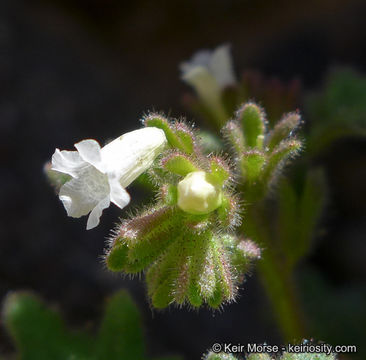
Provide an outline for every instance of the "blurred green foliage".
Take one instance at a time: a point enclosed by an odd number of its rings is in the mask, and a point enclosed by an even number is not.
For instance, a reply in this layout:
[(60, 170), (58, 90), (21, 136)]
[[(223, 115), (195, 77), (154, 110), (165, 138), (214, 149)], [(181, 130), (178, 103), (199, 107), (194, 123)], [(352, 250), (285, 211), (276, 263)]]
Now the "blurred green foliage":
[(357, 345), (357, 354), (351, 354), (352, 358), (366, 359), (366, 350), (363, 345), (365, 341), (365, 336), (366, 310), (365, 306), (366, 300), (366, 286), (363, 284), (352, 283), (341, 286), (336, 286), (329, 281), (320, 271), (313, 267), (306, 266), (298, 277), (300, 284), (302, 298), (308, 321), (312, 332), (312, 336), (332, 344)]
[(307, 151), (313, 155), (325, 150), (336, 140), (343, 137), (366, 137), (366, 78), (353, 70), (349, 69), (335, 69), (329, 73), (323, 88), (305, 97), (305, 112), (309, 125), (307, 141)]
[[(2, 312), (3, 321), (7, 331), (11, 337), (17, 350), (17, 358), (23, 360), (114, 360), (124, 359), (135, 360), (147, 359), (145, 347), (140, 313), (134, 302), (126, 291), (120, 291), (107, 300), (104, 316), (101, 322), (99, 331), (95, 335), (85, 331), (74, 331), (67, 329), (59, 313), (44, 304), (36, 295), (26, 292), (17, 292), (9, 294), (4, 301)], [(163, 357), (154, 360), (178, 360), (178, 357)]]
[(276, 245), (283, 251), (282, 256), (285, 261), (286, 271), (292, 272), (297, 263), (304, 257), (309, 254), (317, 228), (316, 227), (326, 202), (327, 193), (325, 175), (321, 168), (308, 170), (300, 190), (296, 189), (294, 185), (287, 179), (282, 179), (278, 187), (278, 206), (276, 228), (275, 234), (277, 237), (277, 241)]
[(298, 293), (298, 282), (295, 276), (297, 265), (310, 253), (317, 235), (320, 218), (327, 199), (326, 183), (323, 171), (319, 169), (303, 169), (300, 173), (299, 179), (288, 178), (281, 178), (276, 187), (276, 192), (270, 201), (266, 199), (246, 208), (246, 215), (243, 220), (242, 230), (246, 237), (253, 239), (259, 243), (263, 250), (262, 260), (257, 263), (259, 274), (265, 289), (274, 308), (274, 313), (284, 337), (288, 341), (313, 335), (306, 328), (307, 322)]

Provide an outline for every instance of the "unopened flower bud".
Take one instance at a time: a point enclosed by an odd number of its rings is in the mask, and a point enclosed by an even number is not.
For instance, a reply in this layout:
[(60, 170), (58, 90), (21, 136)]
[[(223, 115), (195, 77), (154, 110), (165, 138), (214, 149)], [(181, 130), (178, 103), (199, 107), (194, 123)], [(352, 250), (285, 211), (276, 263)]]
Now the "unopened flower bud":
[(178, 207), (184, 211), (193, 214), (207, 214), (218, 208), (222, 202), (222, 193), (221, 189), (217, 187), (207, 180), (207, 174), (202, 171), (196, 171), (188, 174), (178, 185)]

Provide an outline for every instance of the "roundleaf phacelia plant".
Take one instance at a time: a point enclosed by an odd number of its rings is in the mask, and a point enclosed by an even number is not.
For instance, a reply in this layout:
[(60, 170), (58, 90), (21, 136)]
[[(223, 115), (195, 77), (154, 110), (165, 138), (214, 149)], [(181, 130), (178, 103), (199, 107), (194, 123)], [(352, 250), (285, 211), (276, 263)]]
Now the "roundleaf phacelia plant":
[(133, 274), (145, 271), (148, 291), (152, 304), (155, 308), (163, 308), (173, 303), (180, 305), (187, 304), (197, 308), (205, 303), (215, 309), (225, 302), (233, 301), (236, 297), (239, 284), (241, 283), (251, 261), (260, 256), (260, 250), (253, 242), (236, 236), (234, 230), (240, 223), (240, 202), (238, 196), (234, 193), (233, 170), (226, 158), (214, 155), (205, 156), (201, 150), (198, 140), (192, 128), (182, 122), (171, 122), (159, 114), (150, 114), (144, 118), (144, 126), (160, 128), (165, 132), (169, 148), (163, 152), (158, 161), (149, 171), (150, 178), (157, 185), (158, 191), (157, 201), (135, 216), (125, 220), (116, 228), (110, 241), (110, 247), (106, 254), (106, 265), (112, 271)]
[(109, 270), (126, 274), (145, 273), (148, 292), (153, 308), (165, 308), (171, 304), (186, 305), (197, 308), (205, 304), (212, 308), (216, 308), (235, 299), (252, 260), (260, 258), (261, 252), (255, 242), (237, 234), (243, 218), (242, 204), (252, 204), (264, 197), (280, 171), (284, 162), (299, 150), (301, 143), (293, 137), (293, 131), (301, 119), (297, 113), (287, 114), (271, 131), (267, 131), (263, 109), (251, 102), (241, 106), (236, 113), (236, 118), (228, 122), (223, 130), (225, 137), (230, 144), (234, 154), (233, 160), (227, 155), (206, 154), (202, 147), (198, 132), (182, 121), (171, 121), (159, 114), (149, 114), (143, 120), (144, 128), (124, 135), (102, 148), (93, 140), (85, 140), (75, 145), (77, 152), (61, 151), (57, 149), (52, 159), (52, 169), (72, 176), (60, 187), (59, 195), (69, 215), (77, 218), (90, 212), (87, 228), (96, 227), (103, 209), (113, 202), (122, 209), (131, 199), (124, 188), (145, 171), (157, 192), (156, 200), (135, 215), (123, 220), (112, 232), (105, 255), (105, 263)]
[[(145, 117), (144, 126), (161, 128), (164, 132), (169, 146), (149, 170), (150, 177), (158, 189), (157, 201), (136, 216), (124, 220), (114, 231), (106, 257), (106, 265), (111, 271), (135, 274), (145, 271), (149, 297), (154, 308), (163, 308), (173, 303), (180, 305), (187, 304), (193, 307), (199, 307), (205, 303), (214, 309), (235, 299), (237, 291), (252, 260), (260, 257), (260, 249), (255, 243), (236, 234), (236, 230), (241, 223), (242, 214), (239, 205), (246, 201), (252, 204), (266, 196), (286, 161), (299, 151), (301, 142), (292, 135), (301, 120), (297, 113), (286, 114), (273, 130), (268, 131), (263, 110), (254, 103), (246, 103), (238, 110), (235, 119), (227, 123), (223, 131), (234, 151), (234, 160), (228, 160), (228, 156), (204, 155), (194, 130), (183, 122), (172, 122), (158, 114), (151, 114)], [(242, 192), (239, 197), (234, 188), (239, 188)]]

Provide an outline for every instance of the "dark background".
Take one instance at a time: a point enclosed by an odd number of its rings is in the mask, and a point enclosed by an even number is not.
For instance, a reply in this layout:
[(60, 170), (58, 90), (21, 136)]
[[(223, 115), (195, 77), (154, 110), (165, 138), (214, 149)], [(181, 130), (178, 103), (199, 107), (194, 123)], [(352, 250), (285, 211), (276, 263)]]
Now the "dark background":
[[(335, 65), (349, 65), (362, 72), (366, 70), (365, 1), (256, 1), (214, 0), (159, 1), (75, 0), (43, 1), (1, 0), (0, 5), (0, 154), (1, 158), (0, 199), (0, 298), (10, 290), (31, 289), (60, 308), (70, 326), (93, 326), (98, 323), (105, 297), (120, 288), (129, 288), (143, 313), (149, 354), (156, 355), (179, 353), (187, 359), (199, 359), (202, 353), (216, 341), (282, 343), (273, 315), (254, 272), (244, 285), (237, 303), (225, 307), (224, 312), (178, 310), (173, 308), (162, 312), (149, 309), (143, 281), (112, 275), (105, 270), (101, 261), (105, 239), (120, 213), (115, 206), (105, 210), (98, 228), (86, 232), (86, 218), (74, 219), (68, 218), (63, 207), (44, 177), (43, 164), (51, 158), (55, 148), (72, 149), (74, 143), (85, 138), (95, 138), (102, 142), (140, 126), (139, 119), (148, 110), (161, 110), (174, 116), (185, 115), (192, 121), (192, 117), (182, 104), (182, 96), (188, 89), (179, 79), (178, 64), (202, 48), (213, 48), (222, 43), (231, 43), (237, 73), (252, 67), (269, 76), (275, 75), (284, 81), (299, 77), (306, 91), (320, 87), (329, 69)], [(330, 201), (322, 223), (323, 232), (305, 265), (318, 270), (337, 295), (345, 293), (352, 287), (359, 299), (358, 286), (366, 281), (365, 256), (365, 161), (366, 147), (364, 141), (347, 140), (335, 145), (320, 160), (327, 170), (330, 188)], [(1, 334), (0, 351), (11, 351), (12, 347), (7, 335)], [(354, 168), (347, 167), (350, 159), (356, 159)], [(321, 340), (329, 341), (326, 332)], [(131, 189), (132, 195), (143, 197)]]

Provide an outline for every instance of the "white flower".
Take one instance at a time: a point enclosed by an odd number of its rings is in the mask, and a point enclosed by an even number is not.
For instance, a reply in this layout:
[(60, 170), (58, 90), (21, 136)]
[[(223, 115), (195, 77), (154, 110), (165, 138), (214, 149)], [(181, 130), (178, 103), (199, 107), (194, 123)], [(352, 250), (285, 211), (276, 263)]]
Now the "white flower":
[(167, 142), (164, 132), (160, 128), (148, 127), (127, 133), (114, 140), (102, 148), (97, 141), (90, 139), (81, 141), (75, 144), (76, 151), (56, 150), (52, 157), (52, 169), (69, 175), (73, 178), (62, 186), (59, 193), (59, 198), (63, 203), (68, 215), (77, 218), (90, 213), (87, 223), (87, 230), (96, 227), (103, 210), (113, 203), (122, 209), (129, 203), (130, 197), (125, 188), (151, 166), (156, 157), (160, 154)]
[(190, 61), (181, 63), (180, 68), (182, 72), (182, 79), (194, 88), (198, 96), (207, 107), (219, 124), (226, 122), (228, 116), (222, 102), (221, 93), (222, 89), (227, 86), (236, 84), (231, 58), (228, 45), (222, 45), (212, 51), (208, 50), (202, 50), (193, 55)]
[(210, 77), (215, 83), (221, 89), (229, 85), (234, 85), (236, 82), (231, 58), (229, 45), (221, 45), (212, 51), (208, 50), (201, 50), (193, 55), (190, 61), (184, 62), (180, 65), (183, 80), (196, 88), (199, 82)]
[(206, 178), (206, 173), (202, 171), (190, 172), (183, 180), (178, 183), (178, 207), (184, 211), (193, 214), (207, 214), (218, 208), (222, 202), (222, 190), (210, 183)]

